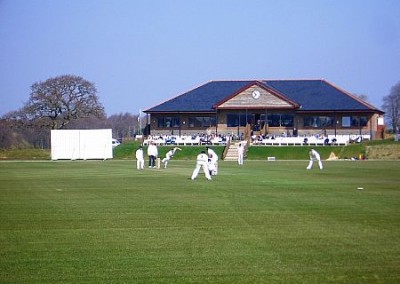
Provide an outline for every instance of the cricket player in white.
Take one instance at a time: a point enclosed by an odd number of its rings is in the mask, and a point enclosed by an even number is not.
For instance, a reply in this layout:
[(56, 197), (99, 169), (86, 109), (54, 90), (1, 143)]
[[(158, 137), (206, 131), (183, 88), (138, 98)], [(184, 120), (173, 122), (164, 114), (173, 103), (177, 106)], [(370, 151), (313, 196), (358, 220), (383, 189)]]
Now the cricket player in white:
[(164, 163), (164, 168), (167, 168), (167, 165), (169, 161), (173, 156), (177, 150), (183, 150), (178, 147), (174, 147), (174, 148), (170, 150), (166, 153), (166, 157), (162, 160), (162, 163)]
[(237, 150), (238, 152), (238, 163), (239, 165), (243, 165), (244, 157), (244, 147), (241, 142), (240, 144), (239, 142)]
[(143, 148), (141, 147), (139, 147), (136, 151), (135, 155), (137, 160), (137, 169), (139, 170), (144, 169), (144, 157)]
[(207, 152), (209, 159), (209, 169), (211, 173), (211, 175), (217, 175), (218, 171), (218, 156), (214, 150), (208, 147), (205, 148), (207, 148)]
[(318, 161), (318, 164), (321, 171), (323, 168), (322, 162), (320, 156), (320, 155), (316, 150), (312, 149), (311, 149), (309, 153), (310, 160), (308, 165), (307, 168), (309, 171), (312, 168), (313, 164), (314, 161)]
[(202, 151), (198, 156), (197, 154), (196, 162), (196, 166), (192, 174), (191, 178), (192, 180), (196, 179), (201, 168), (203, 169), (205, 176), (208, 179), (206, 180), (211, 180), (211, 178), (208, 167), (208, 156), (205, 151)]

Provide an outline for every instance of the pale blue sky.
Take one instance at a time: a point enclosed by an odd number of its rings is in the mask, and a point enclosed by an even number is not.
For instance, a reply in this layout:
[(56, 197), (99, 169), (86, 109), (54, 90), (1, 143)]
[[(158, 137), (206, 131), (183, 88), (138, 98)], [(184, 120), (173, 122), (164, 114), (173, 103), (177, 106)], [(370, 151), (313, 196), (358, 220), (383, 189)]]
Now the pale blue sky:
[(141, 109), (147, 109), (211, 80), (260, 79), (324, 79), (352, 93), (367, 95), (370, 103), (381, 108), (382, 97), (388, 95), (391, 87), (400, 81), (400, 1), (396, 0), (241, 0), (164, 0), (143, 1), (122, 0), (0, 0), (0, 116), (19, 108), (28, 100), (31, 84), (56, 76), (68, 74), (80, 76), (96, 85), (100, 99), (108, 115), (128, 112), (135, 114)]

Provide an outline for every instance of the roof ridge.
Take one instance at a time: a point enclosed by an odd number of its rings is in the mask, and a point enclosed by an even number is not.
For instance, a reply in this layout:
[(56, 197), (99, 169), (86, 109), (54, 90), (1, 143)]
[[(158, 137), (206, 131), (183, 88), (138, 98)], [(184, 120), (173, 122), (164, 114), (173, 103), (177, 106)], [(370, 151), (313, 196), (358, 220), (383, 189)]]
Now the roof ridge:
[(328, 82), (326, 79), (322, 78), (297, 78), (279, 79), (254, 79), (256, 78), (250, 79), (217, 79), (208, 81), (207, 83), (214, 82), (237, 82), (256, 81), (262, 82), (265, 81), (321, 81)]
[(321, 78), (299, 78), (295, 79), (293, 78), (291, 79), (266, 79), (263, 81), (323, 81), (328, 82), (325, 79)]

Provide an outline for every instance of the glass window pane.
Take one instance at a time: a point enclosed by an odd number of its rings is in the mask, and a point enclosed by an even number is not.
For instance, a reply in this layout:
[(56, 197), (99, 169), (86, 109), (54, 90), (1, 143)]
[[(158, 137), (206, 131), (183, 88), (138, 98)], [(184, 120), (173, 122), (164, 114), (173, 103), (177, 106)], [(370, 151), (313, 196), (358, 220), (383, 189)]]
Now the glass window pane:
[(279, 127), (280, 125), (280, 115), (278, 114), (269, 114), (268, 117), (268, 125), (272, 127)]
[(235, 127), (239, 125), (239, 118), (238, 114), (228, 114), (227, 117), (227, 126), (230, 127)]
[(189, 117), (189, 127), (211, 127), (216, 125), (216, 118), (213, 116), (197, 116), (195, 117)]
[(158, 127), (160, 128), (164, 128), (179, 127), (180, 125), (180, 118), (178, 117), (159, 117), (157, 123)]
[(360, 117), (360, 123), (361, 125), (359, 126), (366, 127), (368, 122), (368, 121), (367, 117), (363, 116), (364, 117)]
[(294, 123), (294, 116), (290, 114), (286, 114), (281, 116), (281, 120), (282, 126), (289, 127), (293, 127)]
[(306, 116), (308, 117), (304, 117), (304, 125), (305, 127), (322, 128), (326, 128), (333, 127), (334, 125), (334, 121), (335, 121), (334, 117), (318, 116)]
[(347, 116), (348, 117), (342, 117), (342, 127), (350, 127), (351, 125), (351, 118)]
[(164, 126), (164, 118), (163, 117), (159, 117), (158, 120), (158, 124), (157, 124), (159, 128), (165, 127)]

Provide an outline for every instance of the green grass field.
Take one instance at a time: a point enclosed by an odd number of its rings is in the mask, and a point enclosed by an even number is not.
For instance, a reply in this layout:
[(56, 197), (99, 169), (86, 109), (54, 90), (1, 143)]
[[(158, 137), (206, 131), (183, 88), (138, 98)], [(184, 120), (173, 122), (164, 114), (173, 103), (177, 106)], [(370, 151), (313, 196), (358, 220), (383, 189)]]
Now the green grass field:
[(325, 170), (305, 170), (308, 161), (246, 161), (241, 168), (234, 162), (219, 162), (220, 173), (210, 183), (201, 174), (195, 182), (189, 179), (195, 163), (189, 160), (171, 160), (169, 168), (137, 170), (133, 160), (115, 160), (111, 161), (0, 161), (0, 283), (400, 283), (400, 161), (324, 161)]

